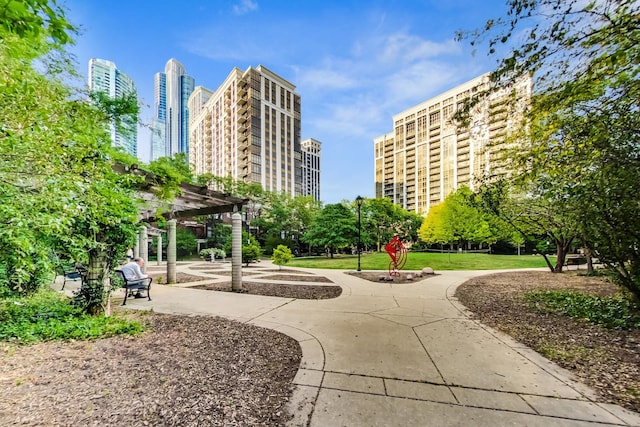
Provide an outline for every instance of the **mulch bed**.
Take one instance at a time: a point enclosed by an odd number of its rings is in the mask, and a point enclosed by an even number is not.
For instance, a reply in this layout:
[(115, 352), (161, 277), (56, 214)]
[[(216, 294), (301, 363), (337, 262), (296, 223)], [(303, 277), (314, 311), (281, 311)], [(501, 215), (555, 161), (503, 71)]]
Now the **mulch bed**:
[(598, 392), (607, 401), (640, 413), (640, 330), (609, 329), (566, 316), (550, 313), (541, 313), (530, 308), (523, 296), (529, 291), (554, 289), (571, 290), (603, 296), (615, 295), (620, 289), (602, 278), (581, 276), (572, 271), (556, 275), (546, 271), (529, 271), (492, 274), (472, 279), (457, 288), (455, 295), (473, 314), (481, 322), (507, 334), (574, 373), (580, 380)]
[[(176, 272), (176, 283), (180, 284), (181, 283), (188, 283), (206, 280), (210, 280), (209, 278), (200, 276), (192, 275), (186, 273), (180, 272)], [(166, 277), (166, 273), (156, 274), (153, 272), (148, 272), (149, 276), (153, 278), (153, 284), (167, 284)]]
[[(265, 283), (243, 281), (242, 286), (243, 288), (241, 292), (256, 295), (301, 299), (328, 299), (335, 298), (341, 295), (343, 289), (339, 286), (307, 285), (304, 284), (296, 285)], [(193, 286), (193, 288), (198, 289), (232, 292), (232, 286), (231, 282), (219, 283)]]
[[(435, 277), (437, 274), (423, 274), (422, 277), (417, 277), (415, 272), (401, 272), (399, 276), (389, 276), (388, 271), (368, 272), (349, 272), (345, 273), (373, 282), (403, 284), (418, 283), (431, 277)], [(380, 280), (380, 277), (390, 278), (393, 280)], [(411, 280), (408, 279), (408, 275), (414, 276)]]
[[(231, 276), (232, 272), (228, 270), (223, 270), (223, 271), (212, 269), (208, 270), (200, 269), (198, 271), (221, 276)], [(242, 274), (244, 276), (248, 276), (258, 274), (260, 274), (260, 272), (254, 271), (243, 271)], [(207, 278), (203, 278), (204, 281)]]
[(143, 426), (283, 426), (290, 417), (284, 409), (291, 392), (291, 384), (301, 362), (301, 349), (296, 340), (275, 331), (215, 317), (179, 316), (140, 313), (149, 330), (139, 337), (116, 337), (91, 341), (42, 343), (30, 346), (18, 346), (0, 342), (0, 425), (49, 426)]
[(288, 274), (280, 274), (276, 275), (269, 275), (261, 277), (261, 279), (270, 280), (296, 281), (305, 282), (315, 282), (330, 283), (334, 283), (329, 279), (322, 276), (304, 276)]
[(293, 273), (301, 275), (312, 275), (315, 273), (303, 271), (291, 269), (281, 268), (283, 269), (264, 269), (261, 271), (268, 272), (289, 273)]

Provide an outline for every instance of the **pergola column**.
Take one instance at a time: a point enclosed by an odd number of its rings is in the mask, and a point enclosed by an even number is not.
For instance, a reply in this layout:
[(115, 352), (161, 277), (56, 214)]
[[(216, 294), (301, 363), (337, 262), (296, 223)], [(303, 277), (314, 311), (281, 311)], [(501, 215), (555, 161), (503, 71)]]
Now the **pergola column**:
[(135, 243), (133, 249), (133, 257), (134, 259), (140, 257), (140, 247), (139, 243), (140, 237), (140, 233), (139, 231), (136, 235), (136, 238)]
[(232, 291), (240, 291), (242, 288), (242, 220), (241, 216), (238, 212), (234, 212), (232, 216)]
[(143, 259), (144, 263), (141, 269), (145, 274), (147, 269), (148, 253), (148, 240), (147, 227), (145, 226), (141, 226), (139, 234), (139, 257)]
[(177, 221), (174, 219), (170, 219), (172, 220), (167, 221), (167, 233), (168, 237), (167, 256), (167, 283), (172, 284), (176, 283), (176, 231)]
[(157, 237), (157, 265), (160, 265), (162, 261), (162, 235), (160, 232)]

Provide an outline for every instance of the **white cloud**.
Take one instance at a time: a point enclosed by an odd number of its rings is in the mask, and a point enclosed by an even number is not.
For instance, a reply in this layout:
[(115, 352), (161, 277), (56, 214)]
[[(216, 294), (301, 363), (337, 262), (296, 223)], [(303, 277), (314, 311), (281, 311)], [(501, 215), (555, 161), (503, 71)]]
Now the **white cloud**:
[(442, 43), (425, 40), (417, 36), (400, 33), (390, 35), (384, 40), (377, 59), (383, 63), (404, 63), (451, 54), (459, 54), (461, 51), (460, 45), (452, 40), (448, 40)]
[(250, 0), (241, 0), (240, 3), (233, 6), (233, 12), (237, 15), (242, 15), (258, 10), (258, 4), (256, 1)]

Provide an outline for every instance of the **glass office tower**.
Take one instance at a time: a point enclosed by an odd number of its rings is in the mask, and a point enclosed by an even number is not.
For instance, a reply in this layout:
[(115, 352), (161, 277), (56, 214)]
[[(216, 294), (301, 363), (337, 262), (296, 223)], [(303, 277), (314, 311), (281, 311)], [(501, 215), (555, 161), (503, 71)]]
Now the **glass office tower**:
[[(89, 72), (88, 83), (90, 91), (99, 91), (104, 93), (113, 99), (122, 97), (132, 94), (137, 97), (137, 91), (136, 86), (132, 79), (117, 68), (115, 63), (107, 60), (93, 58), (89, 60)], [(137, 117), (130, 120), (124, 120), (119, 127), (112, 122), (109, 129), (113, 145), (121, 148), (133, 156), (137, 156)]]
[(164, 73), (157, 73), (154, 78), (154, 99), (155, 114), (152, 123), (151, 160), (166, 156), (172, 156), (178, 153), (184, 153), (188, 156), (189, 117), (188, 100), (194, 89), (195, 81), (193, 77), (187, 75), (184, 66), (173, 57), (167, 62)]

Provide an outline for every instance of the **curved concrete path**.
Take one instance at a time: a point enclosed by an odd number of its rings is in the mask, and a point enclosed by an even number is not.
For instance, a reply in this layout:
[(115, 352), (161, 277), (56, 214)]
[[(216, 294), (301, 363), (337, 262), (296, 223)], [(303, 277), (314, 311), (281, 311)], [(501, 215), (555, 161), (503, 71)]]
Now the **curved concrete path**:
[[(507, 426), (588, 426), (607, 425), (640, 426), (640, 415), (614, 405), (597, 402), (593, 391), (572, 379), (571, 374), (514, 340), (471, 319), (453, 295), (457, 286), (472, 277), (491, 273), (491, 271), (448, 271), (419, 282), (408, 284), (374, 283), (349, 275), (342, 271), (296, 269), (327, 277), (344, 289), (341, 297), (328, 300), (301, 300), (200, 290), (183, 287), (155, 285), (152, 289), (152, 302), (145, 299), (128, 302), (127, 307), (189, 315), (216, 315), (277, 330), (299, 340), (303, 356), (295, 381), (295, 391), (289, 407), (294, 416), (290, 426)], [(183, 264), (178, 271), (200, 274)], [(260, 280), (258, 275), (245, 276), (248, 281)]]

